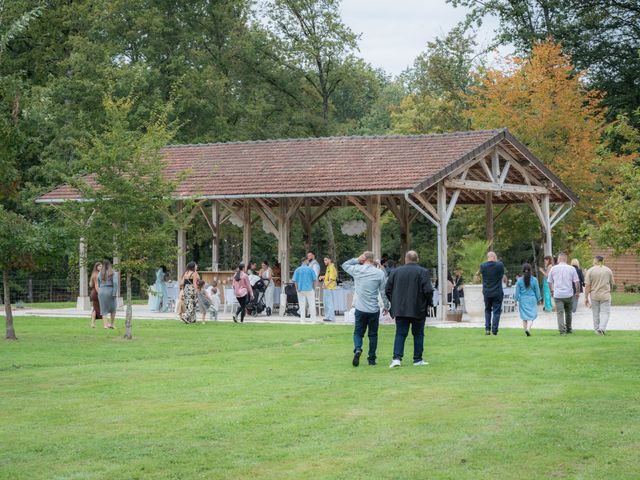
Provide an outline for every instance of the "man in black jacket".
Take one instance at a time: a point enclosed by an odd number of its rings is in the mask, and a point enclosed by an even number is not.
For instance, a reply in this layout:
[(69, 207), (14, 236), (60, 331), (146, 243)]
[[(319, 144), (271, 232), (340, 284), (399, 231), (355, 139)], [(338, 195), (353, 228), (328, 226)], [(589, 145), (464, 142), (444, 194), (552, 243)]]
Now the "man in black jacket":
[(408, 251), (405, 256), (405, 265), (395, 269), (388, 277), (385, 289), (386, 295), (391, 304), (391, 315), (395, 318), (396, 326), (393, 359), (389, 368), (399, 367), (404, 353), (405, 342), (410, 326), (414, 340), (414, 347), (413, 366), (428, 365), (423, 359), (424, 330), (427, 306), (431, 303), (433, 292), (429, 271), (417, 264), (419, 255), (414, 251)]

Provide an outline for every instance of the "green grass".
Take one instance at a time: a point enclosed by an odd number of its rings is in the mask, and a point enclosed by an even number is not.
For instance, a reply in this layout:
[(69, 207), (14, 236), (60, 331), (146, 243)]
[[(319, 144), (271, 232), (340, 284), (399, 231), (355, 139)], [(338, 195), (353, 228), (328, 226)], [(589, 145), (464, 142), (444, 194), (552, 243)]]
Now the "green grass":
[[(17, 317), (18, 342), (0, 342), (0, 479), (539, 479), (543, 478), (618, 479), (640, 478), (640, 332), (614, 332), (603, 338), (584, 331), (563, 338), (551, 331), (537, 331), (528, 339), (520, 331), (503, 329), (498, 337), (485, 337), (481, 329), (427, 329), (426, 346), (427, 367), (388, 369), (394, 328), (381, 326), (378, 367), (351, 367), (351, 327), (322, 325), (228, 324), (185, 325), (172, 321), (135, 321), (133, 342), (121, 340), (122, 324), (116, 332), (87, 328), (85, 319)], [(413, 351), (409, 338), (407, 360)]]
[(612, 305), (619, 306), (640, 305), (640, 293), (624, 292), (612, 292)]

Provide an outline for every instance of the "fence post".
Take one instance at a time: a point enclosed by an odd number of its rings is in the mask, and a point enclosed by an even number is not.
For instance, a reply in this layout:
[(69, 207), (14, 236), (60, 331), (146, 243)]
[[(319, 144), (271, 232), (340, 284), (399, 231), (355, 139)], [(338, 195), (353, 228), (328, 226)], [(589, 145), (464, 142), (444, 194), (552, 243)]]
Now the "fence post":
[(33, 282), (31, 278), (29, 278), (28, 281), (27, 289), (28, 293), (28, 301), (29, 303), (33, 303)]

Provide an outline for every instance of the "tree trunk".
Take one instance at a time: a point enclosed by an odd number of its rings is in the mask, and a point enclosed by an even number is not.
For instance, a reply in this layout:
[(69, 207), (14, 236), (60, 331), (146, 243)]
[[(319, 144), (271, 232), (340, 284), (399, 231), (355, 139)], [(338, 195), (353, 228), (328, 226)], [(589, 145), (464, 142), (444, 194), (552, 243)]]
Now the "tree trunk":
[(131, 273), (127, 271), (126, 278), (126, 310), (125, 329), (125, 333), (124, 338), (131, 340), (132, 338), (132, 310), (131, 277)]
[(6, 324), (6, 340), (17, 340), (13, 324), (13, 319), (10, 298), (9, 274), (8, 270), (3, 270), (3, 278), (5, 306)]

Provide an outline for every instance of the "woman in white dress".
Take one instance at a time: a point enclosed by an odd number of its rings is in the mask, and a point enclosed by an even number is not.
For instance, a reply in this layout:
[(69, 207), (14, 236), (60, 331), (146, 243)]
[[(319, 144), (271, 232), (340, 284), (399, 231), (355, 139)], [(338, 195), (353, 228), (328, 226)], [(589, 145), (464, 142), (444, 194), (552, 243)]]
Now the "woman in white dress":
[(264, 260), (262, 263), (260, 272), (259, 273), (260, 278), (264, 280), (267, 285), (265, 293), (265, 298), (266, 312), (269, 317), (273, 311), (274, 295), (275, 287), (273, 279), (273, 273), (268, 261)]

